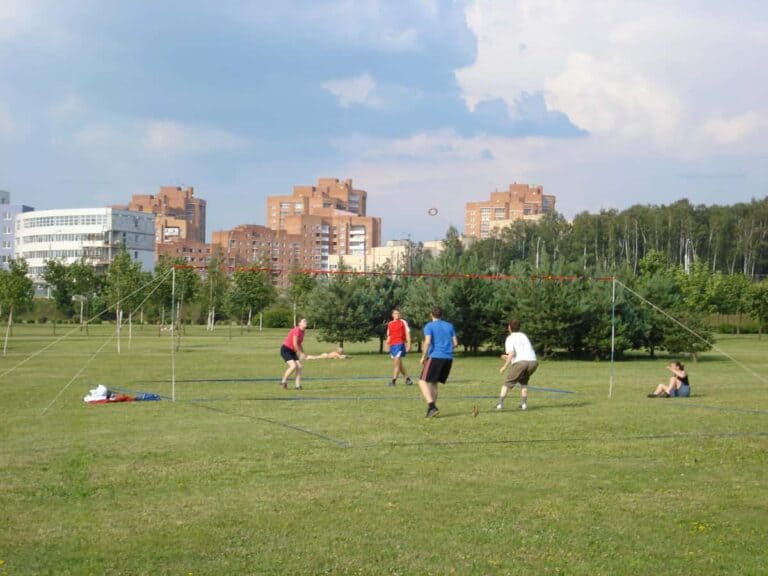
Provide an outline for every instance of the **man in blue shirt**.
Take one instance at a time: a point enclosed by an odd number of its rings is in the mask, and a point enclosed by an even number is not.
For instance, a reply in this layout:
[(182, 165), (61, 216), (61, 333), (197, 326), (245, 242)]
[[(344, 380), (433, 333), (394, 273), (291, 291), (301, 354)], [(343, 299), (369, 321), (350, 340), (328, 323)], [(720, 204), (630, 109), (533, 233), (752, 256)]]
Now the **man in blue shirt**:
[(423, 367), (419, 383), (420, 390), (428, 406), (426, 417), (431, 418), (440, 414), (436, 404), (438, 393), (437, 384), (446, 382), (452, 367), (453, 351), (458, 344), (454, 328), (452, 324), (442, 319), (442, 308), (435, 306), (430, 311), (432, 320), (424, 326), (424, 337), (422, 357), (420, 361)]

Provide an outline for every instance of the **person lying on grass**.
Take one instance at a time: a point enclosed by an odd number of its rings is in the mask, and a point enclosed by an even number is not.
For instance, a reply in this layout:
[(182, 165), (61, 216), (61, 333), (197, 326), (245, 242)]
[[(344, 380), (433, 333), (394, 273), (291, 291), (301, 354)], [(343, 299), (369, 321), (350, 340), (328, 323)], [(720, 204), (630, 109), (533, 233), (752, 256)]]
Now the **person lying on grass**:
[(339, 347), (338, 349), (330, 352), (326, 352), (318, 355), (307, 355), (305, 359), (307, 360), (326, 359), (346, 359), (349, 357), (343, 353), (343, 348)]

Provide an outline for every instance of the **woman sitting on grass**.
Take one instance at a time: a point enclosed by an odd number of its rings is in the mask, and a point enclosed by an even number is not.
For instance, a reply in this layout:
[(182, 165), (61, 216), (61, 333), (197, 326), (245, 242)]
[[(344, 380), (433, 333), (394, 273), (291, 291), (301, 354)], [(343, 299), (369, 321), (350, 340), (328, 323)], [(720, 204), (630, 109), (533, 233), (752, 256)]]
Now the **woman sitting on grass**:
[(653, 393), (648, 395), (649, 398), (664, 397), (689, 397), (691, 393), (688, 376), (681, 362), (676, 361), (667, 365), (667, 369), (671, 371), (673, 375), (670, 378), (668, 384), (659, 384)]

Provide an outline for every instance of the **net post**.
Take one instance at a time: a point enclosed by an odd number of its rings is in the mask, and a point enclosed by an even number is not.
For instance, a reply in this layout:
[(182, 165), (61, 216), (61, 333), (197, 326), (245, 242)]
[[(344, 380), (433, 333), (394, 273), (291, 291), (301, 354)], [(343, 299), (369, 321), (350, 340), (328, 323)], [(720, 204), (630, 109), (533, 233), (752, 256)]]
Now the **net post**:
[(176, 399), (175, 388), (175, 305), (176, 269), (174, 265), (172, 269), (172, 291), (171, 314), (170, 342), (171, 344), (171, 383), (172, 391), (171, 398), (174, 403)]
[(615, 313), (616, 291), (616, 279), (614, 275), (612, 278), (612, 294), (611, 301), (612, 305), (611, 316), (611, 350), (610, 367), (609, 390), (608, 398), (612, 398), (612, 392), (614, 380), (615, 341)]

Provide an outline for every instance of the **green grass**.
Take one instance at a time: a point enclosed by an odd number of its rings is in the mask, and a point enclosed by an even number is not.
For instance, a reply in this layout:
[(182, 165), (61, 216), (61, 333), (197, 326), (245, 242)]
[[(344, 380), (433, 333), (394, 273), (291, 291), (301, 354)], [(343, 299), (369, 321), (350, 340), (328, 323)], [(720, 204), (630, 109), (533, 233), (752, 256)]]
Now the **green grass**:
[[(765, 574), (768, 570), (768, 383), (767, 342), (754, 336), (724, 336), (717, 346), (762, 377), (761, 381), (715, 351), (688, 365), (694, 398), (651, 401), (644, 396), (666, 377), (667, 357), (616, 362), (612, 395), (609, 399), (610, 363), (545, 360), (530, 384), (571, 394), (531, 389), (528, 412), (520, 412), (512, 395), (504, 412), (492, 410), (500, 382), (496, 357), (457, 357), (449, 383), (441, 389), (441, 417), (428, 421), (416, 387), (386, 387), (392, 364), (374, 343), (345, 346), (352, 359), (306, 362), (304, 391), (282, 390), (276, 385), (284, 366), (276, 353), (285, 331), (249, 332), (188, 328), (175, 355), (176, 401), (88, 406), (81, 399), (96, 384), (171, 395), (171, 344), (153, 328), (134, 329), (130, 347), (124, 330), (119, 356), (107, 325), (60, 339), (66, 330), (40, 326), (16, 326), (5, 357), (0, 358), (0, 470), (0, 574), (171, 574)], [(311, 353), (333, 348), (316, 342), (310, 330), (306, 346)], [(418, 356), (411, 354), (405, 365), (416, 373)], [(482, 410), (476, 419), (470, 414), (474, 403)]]

